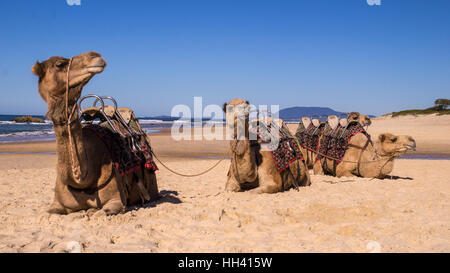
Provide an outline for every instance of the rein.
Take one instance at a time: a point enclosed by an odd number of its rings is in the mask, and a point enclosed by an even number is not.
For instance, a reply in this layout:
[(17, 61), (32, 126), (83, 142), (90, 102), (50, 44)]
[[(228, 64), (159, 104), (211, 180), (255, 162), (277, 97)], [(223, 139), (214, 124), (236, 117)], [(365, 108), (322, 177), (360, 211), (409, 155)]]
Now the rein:
[(156, 155), (152, 150), (152, 153), (156, 160), (169, 171), (173, 173), (174, 174), (184, 177), (195, 177), (200, 176), (207, 173), (212, 170), (220, 164), (226, 158), (222, 158), (211, 167), (207, 169), (206, 170), (196, 174), (184, 174), (173, 170), (163, 163)]
[[(69, 141), (69, 145), (70, 161), (73, 177), (76, 183), (81, 184), (82, 180), (83, 180), (87, 177), (88, 171), (83, 177), (81, 169), (80, 162), (78, 155), (76, 159), (78, 164), (75, 164), (75, 155), (72, 135), (71, 130), (72, 118), (78, 105), (75, 103), (69, 115), (69, 99), (70, 71), (73, 58), (70, 58), (68, 66), (66, 78), (67, 78), (66, 83), (66, 97), (65, 108), (67, 128)], [(86, 153), (84, 153), (86, 158), (86, 162), (87, 160)], [(84, 150), (84, 145), (83, 148)]]

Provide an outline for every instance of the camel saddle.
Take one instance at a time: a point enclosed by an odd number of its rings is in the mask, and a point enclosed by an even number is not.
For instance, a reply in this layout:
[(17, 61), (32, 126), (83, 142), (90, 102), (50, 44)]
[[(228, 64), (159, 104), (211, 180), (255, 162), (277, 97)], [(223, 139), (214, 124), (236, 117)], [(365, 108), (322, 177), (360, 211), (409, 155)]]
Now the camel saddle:
[[(251, 122), (249, 131), (251, 136), (255, 136), (258, 140), (259, 146), (264, 145), (268, 145), (267, 147), (271, 154), (278, 172), (281, 173), (290, 167), (290, 165), (299, 159), (304, 160), (301, 150), (296, 141), (289, 132), (289, 129), (283, 121), (284, 120), (268, 118), (265, 119), (255, 120)], [(278, 133), (274, 132), (278, 130)]]
[(350, 138), (354, 135), (360, 133), (367, 135), (370, 140), (370, 136), (358, 122), (351, 121), (349, 123), (347, 119), (339, 119), (335, 116), (330, 116), (327, 121), (322, 123), (317, 127), (317, 120), (315, 124), (309, 124), (307, 128), (304, 125), (303, 118), (299, 125), (295, 135), (301, 147), (313, 152), (317, 154), (316, 161), (317, 161), (325, 157), (335, 160), (338, 165), (341, 162), (344, 155), (349, 146)]
[(92, 131), (104, 142), (111, 154), (114, 163), (119, 172), (122, 176), (126, 174), (134, 172), (139, 169), (144, 168), (154, 171), (159, 170), (153, 159), (152, 149), (147, 134), (143, 130), (138, 120), (131, 109), (127, 108), (116, 108), (110, 105), (106, 105), (102, 107), (89, 107), (81, 111), (80, 119), (83, 126), (83, 130), (88, 130)]

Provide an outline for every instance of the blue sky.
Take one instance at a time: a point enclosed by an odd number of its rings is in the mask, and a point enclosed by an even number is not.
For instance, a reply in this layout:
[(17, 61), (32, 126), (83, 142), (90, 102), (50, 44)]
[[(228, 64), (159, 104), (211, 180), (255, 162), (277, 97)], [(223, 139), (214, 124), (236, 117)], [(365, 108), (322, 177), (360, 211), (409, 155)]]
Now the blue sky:
[(272, 0), (211, 0), (117, 1), (81, 0), (81, 6), (68, 6), (65, 0), (1, 0), (0, 5), (0, 114), (43, 114), (48, 109), (37, 93), (37, 79), (29, 69), (36, 60), (42, 61), (52, 56), (68, 57), (92, 50), (101, 53), (108, 63), (106, 70), (92, 79), (84, 90), (84, 94), (93, 93), (110, 95), (118, 99), (120, 105), (132, 107), (139, 116), (169, 114), (175, 104), (193, 105), (193, 96), (202, 96), (204, 104), (220, 104), (234, 97), (243, 97), (255, 104), (279, 104), (281, 108), (292, 106), (325, 106), (341, 111), (357, 111), (377, 115), (398, 110), (429, 107), (437, 97), (450, 97), (450, 0), (382, 0), (380, 6), (369, 6), (365, 0)]

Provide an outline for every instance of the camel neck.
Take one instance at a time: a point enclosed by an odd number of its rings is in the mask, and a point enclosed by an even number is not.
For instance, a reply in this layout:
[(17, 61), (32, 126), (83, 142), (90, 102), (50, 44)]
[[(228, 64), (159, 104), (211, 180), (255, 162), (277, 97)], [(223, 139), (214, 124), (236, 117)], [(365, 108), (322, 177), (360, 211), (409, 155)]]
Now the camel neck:
[[(77, 119), (72, 122), (70, 126), (71, 133), (70, 133), (72, 141), (69, 137), (68, 125), (55, 125), (54, 128), (56, 140), (58, 161), (58, 171), (61, 176), (63, 176), (62, 181), (68, 181), (69, 185), (75, 188), (84, 188), (86, 187), (84, 179), (80, 181), (79, 177), (84, 178), (87, 171), (87, 167), (85, 162), (86, 154), (83, 142), (82, 125)], [(77, 171), (81, 172), (78, 174), (73, 172)], [(71, 154), (70, 148), (73, 151)], [(78, 175), (78, 178), (74, 177)]]
[(386, 155), (377, 153), (377, 144), (370, 144), (367, 148), (363, 153), (361, 161), (361, 166), (360, 170), (363, 177), (373, 177), (382, 178), (392, 172), (393, 168), (394, 161), (394, 157), (390, 155)]
[(232, 166), (235, 177), (240, 183), (247, 182), (254, 182), (257, 177), (257, 166), (255, 156), (251, 146), (250, 147), (250, 142), (247, 138), (243, 140), (234, 140), (230, 143), (232, 155)]

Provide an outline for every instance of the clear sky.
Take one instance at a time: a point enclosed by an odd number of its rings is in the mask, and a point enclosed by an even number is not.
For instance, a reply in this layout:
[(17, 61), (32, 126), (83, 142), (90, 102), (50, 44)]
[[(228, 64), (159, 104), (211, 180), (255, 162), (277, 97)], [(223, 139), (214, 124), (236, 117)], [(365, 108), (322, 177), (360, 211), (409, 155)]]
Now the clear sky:
[(356, 111), (377, 115), (399, 110), (432, 106), (434, 99), (441, 97), (450, 97), (450, 0), (381, 0), (381, 6), (369, 6), (365, 0), (213, 0), (115, 1), (81, 0), (81, 6), (69, 6), (65, 0), (1, 0), (0, 8), (0, 114), (43, 114), (47, 110), (37, 91), (37, 79), (29, 69), (36, 60), (44, 61), (51, 56), (69, 56), (92, 50), (101, 53), (108, 63), (106, 70), (92, 79), (84, 90), (84, 94), (95, 93), (116, 97), (120, 105), (132, 107), (139, 116), (168, 115), (175, 104), (193, 105), (193, 96), (202, 96), (205, 104), (220, 104), (234, 97), (243, 97), (255, 104), (279, 104), (281, 108), (292, 106), (327, 106), (339, 111)]

